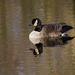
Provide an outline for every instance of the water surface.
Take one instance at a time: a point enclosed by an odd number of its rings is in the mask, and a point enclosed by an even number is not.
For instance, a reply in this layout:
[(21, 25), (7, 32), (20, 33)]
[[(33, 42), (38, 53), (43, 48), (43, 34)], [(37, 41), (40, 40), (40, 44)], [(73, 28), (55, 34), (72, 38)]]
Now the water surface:
[[(62, 0), (64, 1), (58, 0), (23, 0), (10, 0), (4, 1), (6, 0), (0, 0), (0, 75), (75, 75), (75, 39), (72, 40), (68, 42), (68, 44), (60, 46), (54, 47), (44, 47), (43, 52), (41, 55), (37, 56), (37, 57), (33, 55), (33, 53), (28, 49), (33, 48), (35, 48), (35, 44), (34, 46), (29, 40), (28, 34), (34, 29), (33, 27), (29, 27), (28, 24), (30, 24), (32, 19), (37, 17), (41, 19), (43, 24), (62, 22), (65, 22), (70, 25), (74, 27), (75, 27), (75, 1), (73, 0)], [(75, 30), (72, 30), (67, 33), (71, 36), (74, 36), (75, 34)]]

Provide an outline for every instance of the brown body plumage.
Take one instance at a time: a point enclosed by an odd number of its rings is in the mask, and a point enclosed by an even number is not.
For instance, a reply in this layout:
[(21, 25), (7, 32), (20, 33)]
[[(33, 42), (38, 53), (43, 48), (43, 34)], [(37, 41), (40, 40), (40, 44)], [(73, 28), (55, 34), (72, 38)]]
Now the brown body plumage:
[[(72, 28), (73, 27), (71, 27), (67, 25), (65, 24), (67, 23), (55, 23), (57, 24), (52, 24), (44, 25), (41, 30), (40, 32), (40, 36), (41, 36), (45, 37), (43, 36), (48, 37), (58, 37), (62, 36), (62, 34)], [(68, 27), (69, 27), (69, 28), (68, 29)]]

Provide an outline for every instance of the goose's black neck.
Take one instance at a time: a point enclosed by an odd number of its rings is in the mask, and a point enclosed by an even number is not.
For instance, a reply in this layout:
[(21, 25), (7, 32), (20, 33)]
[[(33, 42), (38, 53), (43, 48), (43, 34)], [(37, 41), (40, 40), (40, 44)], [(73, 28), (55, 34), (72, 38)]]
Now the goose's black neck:
[(40, 32), (42, 28), (41, 26), (36, 26), (34, 30)]
[(40, 32), (45, 25), (38, 25), (40, 26), (36, 26), (34, 30)]

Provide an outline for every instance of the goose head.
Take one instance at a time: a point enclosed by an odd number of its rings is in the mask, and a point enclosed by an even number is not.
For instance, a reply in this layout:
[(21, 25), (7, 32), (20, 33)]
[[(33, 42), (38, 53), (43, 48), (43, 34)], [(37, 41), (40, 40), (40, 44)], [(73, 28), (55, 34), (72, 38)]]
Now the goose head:
[(42, 25), (41, 20), (39, 18), (35, 18), (33, 19), (31, 24), (29, 24), (29, 26), (33, 26), (38, 27)]

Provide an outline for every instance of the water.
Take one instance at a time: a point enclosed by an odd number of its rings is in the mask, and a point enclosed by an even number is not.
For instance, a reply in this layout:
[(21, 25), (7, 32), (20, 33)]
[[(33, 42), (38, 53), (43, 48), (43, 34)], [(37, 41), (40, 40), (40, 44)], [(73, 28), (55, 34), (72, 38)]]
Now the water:
[[(72, 40), (68, 42), (68, 44), (60, 46), (54, 47), (45, 47), (43, 48), (43, 52), (42, 54), (38, 56), (34, 56), (32, 52), (32, 51), (28, 50), (31, 48), (35, 48), (35, 44), (34, 46), (29, 40), (29, 36), (28, 38), (29, 33), (33, 30), (33, 27), (29, 27), (28, 24), (30, 24), (32, 19), (37, 17), (41, 19), (43, 24), (59, 22), (66, 22), (66, 23), (75, 27), (75, 1), (73, 0), (62, 0), (64, 1), (58, 0), (23, 0), (10, 0), (4, 1), (6, 0), (0, 0), (0, 75), (75, 75), (75, 39)], [(71, 36), (74, 36), (75, 34), (75, 30), (72, 30), (67, 33)]]

